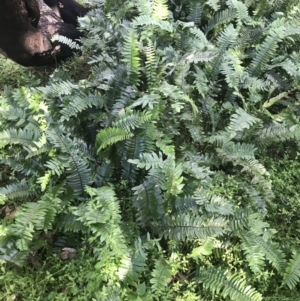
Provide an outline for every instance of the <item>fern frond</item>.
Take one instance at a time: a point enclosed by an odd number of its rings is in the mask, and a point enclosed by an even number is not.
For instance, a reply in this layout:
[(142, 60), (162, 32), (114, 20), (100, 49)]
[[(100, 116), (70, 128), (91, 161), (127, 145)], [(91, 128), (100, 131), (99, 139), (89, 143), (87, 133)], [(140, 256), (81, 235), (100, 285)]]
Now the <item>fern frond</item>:
[[(168, 22), (169, 21), (159, 20), (154, 18), (150, 16), (138, 16), (140, 17), (136, 17), (132, 23), (132, 26), (135, 28), (141, 26), (156, 26), (161, 30), (169, 32), (173, 32), (174, 30), (172, 23)], [(147, 30), (146, 28), (145, 30)]]
[[(284, 254), (277, 244), (271, 242), (267, 242), (261, 237), (256, 235), (251, 231), (249, 231), (242, 237), (245, 242), (245, 247), (248, 246), (247, 251), (249, 255), (252, 260), (257, 260), (252, 262), (252, 268), (259, 271), (259, 266), (256, 265), (259, 264), (262, 257), (258, 253), (258, 251), (275, 267), (277, 271), (282, 272), (283, 268), (286, 263), (285, 259)], [(252, 246), (252, 250), (250, 250), (249, 246)], [(256, 255), (253, 253), (256, 252)]]
[(29, 188), (27, 184), (25, 183), (14, 183), (16, 184), (11, 184), (0, 188), (0, 203), (3, 204), (7, 201), (5, 200), (13, 200), (19, 198), (24, 198), (22, 199), (28, 198), (34, 195), (34, 192), (29, 190)]
[(169, 238), (169, 239), (182, 240), (184, 241), (187, 238), (195, 238), (195, 237), (203, 239), (224, 234), (226, 232), (227, 224), (226, 220), (223, 218), (216, 218), (206, 219), (200, 216), (194, 216), (190, 214), (186, 213), (181, 213), (180, 215), (174, 216), (166, 219), (163, 225), (158, 227), (159, 231), (158, 232), (162, 235)]
[(228, 295), (231, 300), (248, 301), (263, 301), (261, 294), (254, 289), (247, 285), (245, 280), (238, 274), (234, 274), (231, 276), (227, 276), (225, 271), (222, 270), (222, 269), (211, 268), (204, 270), (200, 270), (199, 274), (200, 274), (198, 279), (203, 283), (204, 287), (210, 290), (214, 293), (221, 294), (225, 299)]
[(189, 7), (189, 11), (188, 20), (192, 22), (194, 22), (195, 25), (199, 25), (201, 21), (202, 9), (203, 11), (202, 5), (203, 5), (200, 0), (191, 0), (190, 3)]
[(239, 235), (242, 241), (242, 242), (241, 246), (244, 251), (246, 255), (246, 259), (248, 262), (250, 268), (254, 274), (258, 274), (263, 271), (263, 270), (265, 266), (265, 254), (261, 251), (260, 247), (255, 244), (247, 235), (247, 233)]
[(159, 152), (158, 154), (153, 152), (154, 153), (143, 153), (140, 155), (140, 159), (130, 160), (129, 161), (130, 163), (135, 164), (136, 164), (138, 168), (143, 168), (147, 170), (149, 169), (153, 169), (164, 166), (163, 165), (163, 162), (162, 153)]
[(300, 279), (300, 253), (296, 253), (296, 251), (293, 255), (293, 256), (288, 263), (284, 275), (283, 285), (287, 285), (291, 290), (295, 288), (298, 283)]
[(154, 176), (150, 176), (145, 182), (133, 188), (134, 193), (133, 200), (133, 204), (137, 211), (138, 220), (141, 225), (144, 226), (149, 224), (151, 220), (161, 218), (165, 212), (163, 206), (164, 201), (162, 197), (162, 193), (160, 187), (156, 183)]
[(69, 99), (68, 103), (64, 105), (60, 112), (62, 114), (61, 121), (68, 121), (71, 117), (76, 116), (81, 112), (82, 112), (88, 108), (96, 107), (98, 108), (102, 108), (104, 104), (104, 99), (99, 95), (94, 95), (88, 94), (90, 95), (77, 95)]
[(127, 67), (127, 71), (129, 76), (129, 81), (131, 85), (135, 86), (138, 84), (140, 75), (140, 70), (141, 64), (140, 66), (139, 49), (139, 41), (138, 43), (136, 32), (133, 30), (129, 30), (125, 38), (124, 37), (123, 50), (123, 57), (122, 61), (125, 65)]
[(152, 14), (155, 19), (162, 20), (167, 19), (169, 15), (168, 7), (167, 2), (167, 0), (154, 0), (153, 3), (153, 14)]
[(97, 150), (99, 152), (103, 149), (107, 147), (120, 141), (122, 141), (132, 137), (132, 133), (129, 132), (120, 128), (107, 128), (102, 130), (98, 133), (96, 138)]
[(73, 40), (64, 36), (56, 34), (51, 38), (51, 40), (52, 42), (57, 41), (61, 43), (66, 45), (72, 49), (80, 50), (81, 49), (80, 45)]
[(67, 169), (68, 174), (66, 178), (67, 178), (67, 182), (69, 186), (74, 190), (75, 195), (79, 195), (83, 193), (86, 185), (90, 184), (91, 180), (91, 170), (88, 163), (85, 160), (78, 156), (72, 156), (71, 159), (69, 167)]
[(227, 9), (220, 12), (217, 12), (209, 21), (206, 27), (205, 28), (205, 34), (207, 35), (209, 31), (219, 24), (222, 24), (230, 21), (234, 19), (235, 18), (237, 13), (235, 9)]
[(217, 58), (213, 61), (210, 73), (209, 74), (209, 78), (210, 80), (214, 80), (219, 72), (220, 70), (220, 64), (222, 63), (223, 59), (228, 47), (235, 44), (238, 36), (238, 33), (236, 29), (230, 24), (221, 34), (218, 38), (218, 41), (220, 45), (220, 49)]
[(145, 50), (146, 58), (146, 63), (145, 61), (146, 67), (146, 73), (148, 89), (150, 90), (153, 86), (154, 87), (157, 80), (157, 64), (158, 64), (153, 43), (149, 39), (148, 44), (148, 45)]
[(250, 129), (253, 125), (257, 123), (261, 123), (261, 120), (254, 116), (249, 114), (241, 108), (238, 108), (235, 112), (235, 113), (231, 115), (230, 120), (230, 122), (226, 130), (227, 131), (231, 133), (236, 133), (243, 130)]
[(280, 28), (273, 29), (269, 31), (269, 35), (267, 36), (265, 40), (262, 44), (260, 48), (257, 52), (255, 57), (252, 61), (250, 65), (248, 70), (249, 74), (255, 76), (259, 76), (262, 71), (265, 67), (269, 59), (273, 57), (275, 52), (278, 47), (279, 42), (283, 39), (285, 34), (285, 30), (284, 27), (278, 27)]
[(11, 128), (0, 132), (0, 148), (2, 148), (10, 144), (10, 145), (19, 144), (25, 146), (32, 145), (33, 143), (34, 142), (39, 140), (41, 135), (39, 131), (37, 130), (21, 129), (17, 129)]
[(112, 123), (112, 127), (120, 128), (126, 131), (134, 130), (134, 129), (139, 127), (144, 123), (149, 122), (151, 119), (152, 115), (149, 111), (141, 112), (137, 112), (129, 110), (123, 110), (125, 111), (119, 113), (115, 122)]
[(228, 220), (230, 221), (230, 225), (231, 229), (235, 232), (241, 231), (249, 228), (249, 216), (250, 212), (249, 208), (242, 208), (235, 211), (233, 216), (229, 216)]
[(61, 82), (56, 82), (47, 86), (43, 87), (39, 87), (35, 89), (38, 91), (39, 91), (43, 92), (46, 95), (52, 95), (56, 97), (65, 95), (69, 95), (73, 94), (74, 91), (80, 90), (80, 86), (76, 84), (74, 84), (69, 81), (59, 81)]
[(170, 281), (170, 279), (173, 274), (172, 270), (168, 263), (162, 258), (161, 258), (157, 260), (156, 260), (154, 269), (151, 273), (152, 278), (150, 279), (151, 287), (154, 292), (159, 294), (163, 293), (166, 287)]
[(219, 196), (213, 195), (203, 189), (197, 189), (194, 194), (193, 196), (196, 202), (200, 207), (201, 209), (202, 205), (208, 213), (215, 213), (219, 215), (225, 215), (225, 216), (234, 214), (233, 213), (233, 208), (232, 204), (230, 204), (228, 200)]

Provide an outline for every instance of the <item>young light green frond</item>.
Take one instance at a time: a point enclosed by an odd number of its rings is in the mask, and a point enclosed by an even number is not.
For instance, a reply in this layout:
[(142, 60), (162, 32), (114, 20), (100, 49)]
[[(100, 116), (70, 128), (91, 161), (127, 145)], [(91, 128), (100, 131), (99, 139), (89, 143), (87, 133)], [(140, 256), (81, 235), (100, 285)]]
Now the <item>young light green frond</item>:
[(245, 280), (241, 278), (239, 274), (234, 274), (231, 276), (227, 276), (225, 271), (219, 268), (209, 268), (205, 270), (201, 269), (199, 273), (199, 280), (203, 283), (204, 287), (210, 290), (214, 293), (221, 294), (225, 298), (228, 296), (230, 300), (237, 301), (263, 301), (261, 294), (256, 291), (255, 289), (248, 285)]
[(41, 177), (37, 179), (37, 183), (41, 185), (41, 190), (42, 192), (45, 191), (45, 190), (47, 186), (51, 180), (51, 172), (49, 171), (47, 171), (44, 176)]
[(167, 0), (153, 0), (153, 16), (155, 19), (162, 20), (167, 19), (169, 15), (168, 6)]
[(151, 40), (149, 40), (145, 50), (146, 58), (145, 65), (146, 63), (146, 73), (148, 89), (151, 90), (152, 87), (154, 87), (157, 80), (157, 70), (158, 60), (156, 57), (155, 49), (153, 44)]
[(287, 285), (291, 290), (294, 289), (299, 282), (300, 278), (300, 253), (297, 253), (295, 252), (292, 257), (289, 261), (285, 271), (283, 283), (283, 285)]
[(134, 0), (135, 3), (138, 11), (140, 14), (141, 15), (145, 15), (150, 16), (152, 15), (153, 7), (152, 8), (153, 4), (152, 1), (138, 0)]
[(216, 239), (213, 237), (208, 237), (206, 240), (202, 241), (201, 242), (201, 246), (194, 248), (189, 256), (193, 258), (201, 257), (202, 255), (206, 256), (211, 255), (214, 248), (215, 243)]
[(129, 132), (120, 128), (108, 128), (101, 130), (97, 135), (96, 139), (97, 151), (99, 152), (107, 147), (120, 141), (122, 141), (132, 137), (132, 134)]
[(220, 5), (220, 0), (207, 0), (205, 4), (212, 8), (214, 11), (219, 11), (221, 6)]
[(138, 84), (140, 75), (140, 70), (141, 64), (140, 66), (139, 47), (139, 41), (138, 43), (136, 32), (133, 30), (128, 30), (128, 32), (125, 38), (124, 37), (123, 52), (123, 57), (122, 62), (126, 65), (130, 84), (134, 86)]

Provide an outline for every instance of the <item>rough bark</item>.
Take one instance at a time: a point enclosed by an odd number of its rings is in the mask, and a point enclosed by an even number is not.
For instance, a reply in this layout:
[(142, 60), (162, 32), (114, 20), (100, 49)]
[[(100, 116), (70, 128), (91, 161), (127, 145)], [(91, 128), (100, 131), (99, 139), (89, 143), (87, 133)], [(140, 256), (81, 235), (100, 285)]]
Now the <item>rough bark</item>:
[[(0, 0), (0, 43), (1, 53), (7, 57), (24, 66), (38, 66), (50, 64), (62, 60), (71, 56), (73, 52), (68, 46), (57, 42), (52, 42), (51, 38), (56, 34), (62, 35), (74, 40), (80, 38), (80, 33), (74, 25), (77, 21), (77, 17), (85, 14), (87, 10), (73, 0), (55, 1), (44, 1), (50, 4), (56, 4), (57, 11), (51, 9), (40, 0)], [(66, 18), (66, 11), (70, 12)], [(64, 16), (65, 21), (60, 16)]]

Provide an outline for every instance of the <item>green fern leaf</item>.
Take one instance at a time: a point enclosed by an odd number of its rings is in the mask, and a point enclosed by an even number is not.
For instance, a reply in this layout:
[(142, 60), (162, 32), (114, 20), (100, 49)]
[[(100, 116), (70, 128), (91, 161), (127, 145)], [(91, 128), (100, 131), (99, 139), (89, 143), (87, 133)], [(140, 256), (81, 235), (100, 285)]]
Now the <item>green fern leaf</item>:
[(122, 62), (126, 65), (129, 77), (129, 81), (131, 85), (135, 86), (138, 84), (140, 75), (140, 70), (141, 64), (140, 66), (139, 49), (139, 44), (137, 38), (136, 32), (133, 30), (129, 30), (124, 40), (123, 51), (123, 57)]
[(103, 149), (107, 147), (120, 141), (122, 141), (132, 137), (132, 133), (129, 132), (120, 128), (107, 128), (102, 130), (98, 133), (96, 138), (97, 150), (98, 153)]
[(35, 194), (31, 191), (29, 189), (28, 185), (25, 183), (14, 183), (16, 184), (11, 184), (0, 188), (0, 204), (4, 204), (6, 201), (7, 200), (13, 200), (19, 198), (24, 198), (22, 199), (28, 198), (34, 195)]
[(167, 2), (167, 0), (154, 0), (153, 3), (153, 16), (155, 19), (162, 20), (167, 19), (169, 15), (168, 7)]
[(170, 281), (170, 279), (173, 274), (172, 270), (168, 263), (162, 258), (156, 260), (154, 269), (151, 273), (152, 278), (150, 280), (152, 290), (156, 293), (161, 294), (162, 294)]
[(171, 239), (180, 240), (184, 240), (187, 238), (196, 238), (206, 239), (207, 237), (211, 237), (224, 234), (226, 231), (227, 223), (225, 219), (221, 218), (217, 218), (205, 219), (204, 217), (196, 216), (186, 213), (181, 213), (180, 215), (174, 216), (169, 218), (165, 221), (163, 226), (158, 227), (160, 234)]
[(300, 253), (294, 253), (287, 266), (285, 271), (283, 284), (288, 286), (291, 290), (295, 288), (300, 279)]
[(226, 276), (226, 274), (223, 270), (214, 268), (210, 268), (205, 270), (200, 270), (199, 280), (203, 283), (204, 287), (210, 289), (214, 293), (221, 294), (225, 299), (228, 295), (231, 300), (246, 301), (262, 301), (262, 297), (260, 293), (258, 293), (255, 289), (248, 286), (243, 278), (238, 274), (234, 274), (231, 276)]
[(262, 71), (269, 60), (269, 59), (273, 57), (280, 41), (284, 38), (285, 32), (285, 28), (283, 27), (278, 27), (275, 29), (270, 30), (269, 34), (265, 40), (262, 44), (260, 48), (257, 52), (255, 57), (249, 67), (248, 71), (250, 75), (259, 76)]
[(0, 148), (2, 148), (9, 144), (11, 145), (15, 144), (19, 144), (25, 146), (31, 145), (34, 142), (39, 140), (41, 135), (39, 131), (37, 130), (17, 129), (10, 128), (1, 132), (0, 133)]

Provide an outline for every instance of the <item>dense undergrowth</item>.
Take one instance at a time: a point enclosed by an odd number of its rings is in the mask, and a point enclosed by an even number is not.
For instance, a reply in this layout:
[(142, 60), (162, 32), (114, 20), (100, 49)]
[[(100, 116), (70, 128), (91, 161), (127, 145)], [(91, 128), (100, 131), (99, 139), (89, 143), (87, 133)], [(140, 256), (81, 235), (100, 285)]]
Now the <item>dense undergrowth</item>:
[(298, 185), (300, 178), (299, 148), (300, 132), (299, 114), (300, 54), (298, 49), (300, 29), (300, 1), (236, 1), (162, 0), (92, 1), (99, 6), (79, 21), (85, 34), (81, 55), (51, 70), (20, 68), (8, 61), (0, 61), (2, 66), (0, 102), (1, 215), (0, 238), (0, 299), (29, 301), (108, 300), (220, 301), (299, 300), (300, 257), (299, 248), (299, 217), (300, 203)]

